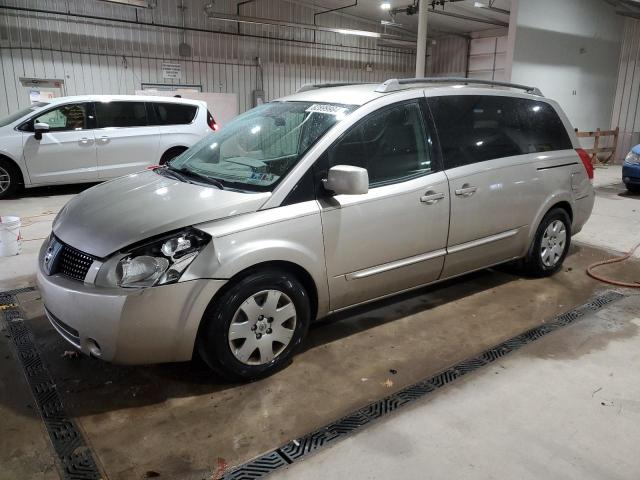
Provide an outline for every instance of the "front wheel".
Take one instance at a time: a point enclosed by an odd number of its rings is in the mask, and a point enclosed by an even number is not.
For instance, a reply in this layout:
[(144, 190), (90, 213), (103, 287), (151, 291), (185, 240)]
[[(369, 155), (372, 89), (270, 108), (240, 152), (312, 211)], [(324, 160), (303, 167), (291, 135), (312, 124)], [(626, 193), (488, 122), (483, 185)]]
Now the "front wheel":
[(13, 195), (18, 192), (21, 187), (21, 178), (19, 169), (12, 163), (6, 160), (0, 158), (0, 199), (3, 199)]
[(565, 209), (557, 208), (548, 212), (541, 222), (537, 230), (532, 244), (527, 255), (523, 260), (523, 265), (525, 273), (532, 276), (541, 277), (549, 276), (555, 273), (560, 269), (569, 249), (571, 238), (571, 220)]
[(310, 303), (308, 294), (301, 283), (292, 275), (283, 271), (267, 270), (251, 274), (234, 284), (210, 304), (205, 313), (197, 344), (199, 355), (213, 370), (231, 380), (251, 380), (263, 377), (275, 372), (288, 363), (305, 336), (310, 322)]

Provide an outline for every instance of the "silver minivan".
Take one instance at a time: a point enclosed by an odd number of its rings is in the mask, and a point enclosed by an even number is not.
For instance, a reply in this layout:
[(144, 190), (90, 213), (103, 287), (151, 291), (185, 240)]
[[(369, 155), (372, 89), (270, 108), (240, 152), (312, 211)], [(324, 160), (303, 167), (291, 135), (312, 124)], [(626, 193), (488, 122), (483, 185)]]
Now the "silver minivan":
[(573, 234), (580, 230), (593, 210), (592, 167), (561, 108), (534, 88), (463, 79), (393, 80), (379, 84), (306, 86), (294, 95), (251, 109), (165, 165), (103, 183), (76, 196), (61, 210), (41, 251), (37, 279), (50, 322), (66, 340), (85, 353), (112, 362), (128, 364), (186, 361), (198, 354), (215, 370), (232, 379), (256, 379), (288, 363), (314, 320), (340, 310), (506, 262), (516, 261), (527, 275), (546, 276), (560, 270)]

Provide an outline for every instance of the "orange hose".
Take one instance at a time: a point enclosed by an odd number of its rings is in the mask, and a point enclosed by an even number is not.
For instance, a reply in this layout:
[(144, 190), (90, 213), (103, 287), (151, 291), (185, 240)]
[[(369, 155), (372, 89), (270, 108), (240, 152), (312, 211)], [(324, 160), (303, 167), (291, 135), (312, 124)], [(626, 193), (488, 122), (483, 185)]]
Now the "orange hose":
[(593, 272), (594, 269), (601, 266), (609, 264), (619, 263), (629, 259), (640, 246), (640, 242), (625, 255), (611, 259), (594, 263), (587, 267), (586, 271), (589, 276), (597, 280), (614, 285), (619, 286), (633, 288), (640, 288), (640, 282), (637, 281), (633, 283), (620, 281), (599, 275)]

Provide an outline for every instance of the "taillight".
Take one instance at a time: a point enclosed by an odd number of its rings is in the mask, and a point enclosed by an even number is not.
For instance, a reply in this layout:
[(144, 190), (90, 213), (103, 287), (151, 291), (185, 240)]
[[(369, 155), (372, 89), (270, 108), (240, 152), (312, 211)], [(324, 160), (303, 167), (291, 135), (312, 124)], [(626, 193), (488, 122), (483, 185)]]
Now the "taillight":
[(220, 127), (219, 126), (215, 121), (215, 120), (210, 112), (207, 112), (207, 122), (209, 127), (214, 131), (218, 131)]
[(594, 168), (588, 153), (582, 148), (577, 148), (576, 150), (584, 166), (587, 173), (589, 179), (593, 181), (594, 175)]

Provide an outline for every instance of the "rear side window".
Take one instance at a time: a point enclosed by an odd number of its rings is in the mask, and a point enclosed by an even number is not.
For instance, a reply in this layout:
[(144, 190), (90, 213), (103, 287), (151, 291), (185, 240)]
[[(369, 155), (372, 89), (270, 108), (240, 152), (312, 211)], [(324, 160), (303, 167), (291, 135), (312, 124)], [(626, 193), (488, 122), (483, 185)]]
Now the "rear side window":
[(191, 123), (195, 117), (197, 112), (197, 107), (193, 105), (189, 105), (172, 103), (152, 103), (155, 110), (157, 125), (178, 125)]
[(328, 150), (329, 167), (337, 165), (352, 165), (368, 169), (370, 186), (379, 186), (413, 178), (430, 173), (433, 168), (429, 150), (426, 143), (421, 110), (417, 101), (397, 105), (372, 114), (366, 117), (349, 131)]
[(446, 168), (451, 168), (498, 158), (533, 153), (574, 148), (561, 120), (553, 108), (545, 102), (513, 97), (462, 95), (454, 96), (430, 97), (428, 101), (437, 129)]
[(112, 102), (95, 102), (97, 128), (115, 127), (131, 127), (144, 126), (148, 125), (146, 109), (144, 102), (128, 102), (116, 101)]

